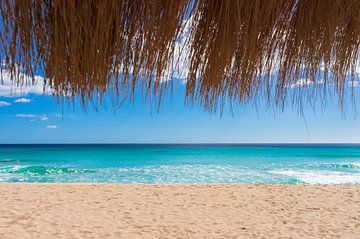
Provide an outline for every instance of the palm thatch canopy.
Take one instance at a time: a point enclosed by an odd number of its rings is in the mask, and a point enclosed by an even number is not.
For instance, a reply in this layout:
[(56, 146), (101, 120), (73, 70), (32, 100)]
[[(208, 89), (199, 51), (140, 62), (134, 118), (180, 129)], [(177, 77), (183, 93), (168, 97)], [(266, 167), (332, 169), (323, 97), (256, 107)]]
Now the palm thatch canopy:
[[(293, 85), (302, 80), (306, 84), (313, 83), (312, 88), (323, 92), (329, 85), (333, 85), (341, 104), (346, 80), (356, 81), (356, 70), (359, 60), (360, 32), (360, 0), (171, 0), (3, 0), (0, 5), (2, 25), (0, 30), (1, 58), (4, 67), (12, 73), (14, 82), (22, 83), (18, 72), (34, 77), (37, 73), (43, 75), (47, 84), (54, 90), (54, 94), (71, 96), (80, 95), (84, 102), (109, 92), (113, 93), (124, 98), (131, 97), (137, 84), (141, 85), (145, 93), (159, 97), (168, 87), (170, 79), (181, 77), (175, 72), (182, 70), (186, 85), (186, 96), (188, 100), (200, 102), (207, 110), (217, 108), (219, 100), (224, 99), (239, 103), (252, 101), (263, 94), (272, 102), (282, 106), (288, 97)], [(314, 90), (297, 90), (299, 96), (313, 98)]]

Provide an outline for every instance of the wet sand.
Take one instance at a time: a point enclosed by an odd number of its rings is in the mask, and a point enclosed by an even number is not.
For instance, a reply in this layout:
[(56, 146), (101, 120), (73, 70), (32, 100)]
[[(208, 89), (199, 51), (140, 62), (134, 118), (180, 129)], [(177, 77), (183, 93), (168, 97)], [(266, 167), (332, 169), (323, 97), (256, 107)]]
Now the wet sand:
[(360, 186), (342, 185), (146, 185), (82, 184), (16, 184), (0, 183), (0, 239), (15, 238), (360, 238)]

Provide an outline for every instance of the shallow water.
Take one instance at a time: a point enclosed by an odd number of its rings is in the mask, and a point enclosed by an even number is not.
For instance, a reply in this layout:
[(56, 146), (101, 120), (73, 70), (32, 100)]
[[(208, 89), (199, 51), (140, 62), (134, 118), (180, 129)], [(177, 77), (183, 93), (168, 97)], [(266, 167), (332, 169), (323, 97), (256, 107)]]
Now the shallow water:
[(283, 184), (314, 183), (330, 184), (335, 183), (360, 183), (360, 145), (0, 145), (0, 181), (7, 182), (90, 182), (113, 183), (234, 183), (279, 183)]

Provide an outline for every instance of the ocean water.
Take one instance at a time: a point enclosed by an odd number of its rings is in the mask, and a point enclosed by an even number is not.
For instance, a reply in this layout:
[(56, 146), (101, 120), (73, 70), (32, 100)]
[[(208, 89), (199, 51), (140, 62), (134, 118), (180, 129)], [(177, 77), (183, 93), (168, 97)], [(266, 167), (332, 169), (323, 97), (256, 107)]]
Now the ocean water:
[(247, 183), (282, 184), (336, 184), (343, 183), (360, 184), (360, 145), (0, 145), (0, 182), (88, 182), (111, 183), (178, 184), (217, 183)]

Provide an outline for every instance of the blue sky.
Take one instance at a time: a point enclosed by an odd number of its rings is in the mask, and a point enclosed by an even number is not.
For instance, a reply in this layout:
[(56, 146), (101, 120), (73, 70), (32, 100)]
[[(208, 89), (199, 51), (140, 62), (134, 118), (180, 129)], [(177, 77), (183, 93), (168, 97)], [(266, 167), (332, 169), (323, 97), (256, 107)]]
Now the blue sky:
[(297, 110), (289, 106), (281, 113), (266, 109), (261, 101), (257, 110), (253, 105), (243, 105), (234, 108), (232, 112), (226, 106), (222, 115), (218, 112), (210, 114), (197, 105), (184, 105), (183, 85), (175, 86), (175, 92), (171, 97), (167, 96), (162, 102), (159, 112), (148, 105), (142, 103), (140, 94), (138, 94), (133, 103), (127, 102), (115, 111), (109, 100), (97, 110), (90, 104), (85, 111), (81, 106), (79, 99), (75, 99), (75, 104), (70, 106), (57, 103), (54, 97), (42, 94), (38, 87), (23, 87), (22, 91), (6, 88), (6, 84), (0, 87), (0, 144), (13, 143), (320, 143), (360, 143), (360, 124), (359, 117), (355, 114), (349, 101), (345, 105), (348, 110), (345, 115), (340, 112), (336, 102), (328, 102), (323, 113), (318, 106), (315, 114), (313, 110), (305, 107), (304, 116), (299, 115)]

